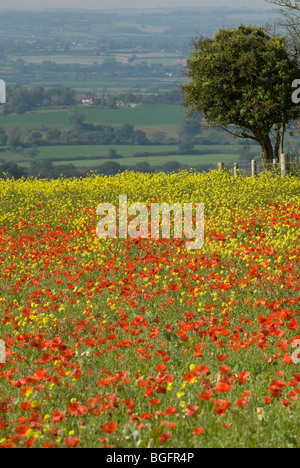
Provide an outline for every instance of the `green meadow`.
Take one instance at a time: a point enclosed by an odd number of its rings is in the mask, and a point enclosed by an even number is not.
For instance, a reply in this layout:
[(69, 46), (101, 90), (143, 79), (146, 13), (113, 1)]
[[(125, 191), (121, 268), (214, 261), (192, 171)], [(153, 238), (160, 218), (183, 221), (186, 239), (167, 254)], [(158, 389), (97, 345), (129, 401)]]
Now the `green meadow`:
[(88, 108), (83, 106), (73, 107), (66, 109), (51, 109), (28, 112), (23, 115), (7, 115), (9, 116), (0, 115), (0, 127), (5, 129), (15, 127), (33, 127), (38, 128), (42, 126), (61, 126), (65, 127), (69, 125), (68, 114), (68, 110), (75, 110), (86, 117), (86, 122), (100, 124), (116, 126), (126, 124), (131, 124), (137, 126), (179, 125), (180, 121), (185, 118), (185, 111), (181, 106), (171, 105), (157, 105), (138, 105), (137, 107), (112, 109), (102, 108)]
[[(85, 116), (85, 122), (97, 125), (121, 126), (125, 124), (131, 124), (137, 129), (143, 130), (151, 141), (154, 141), (155, 134), (164, 133), (166, 137), (177, 140), (180, 123), (184, 120), (186, 115), (183, 107), (176, 105), (153, 105), (147, 104), (134, 107), (124, 107), (112, 109), (80, 105), (75, 107), (62, 109), (57, 108), (45, 109), (29, 112), (23, 115), (0, 115), (0, 128), (7, 130), (15, 128), (24, 128), (41, 129), (45, 127), (58, 128), (62, 130), (67, 130), (71, 128), (68, 113), (72, 109)], [(237, 161), (242, 150), (241, 144), (230, 144), (196, 145), (195, 149), (203, 154), (192, 154), (178, 155), (178, 144), (165, 145), (154, 144), (150, 145), (77, 145), (43, 146), (38, 147), (37, 160), (51, 159), (55, 165), (72, 164), (76, 167), (84, 167), (91, 168), (96, 167), (109, 160), (109, 150), (114, 150), (123, 158), (114, 160), (121, 165), (134, 166), (138, 163), (145, 161), (154, 166), (162, 166), (169, 161), (177, 161), (182, 164), (192, 166), (212, 164), (216, 165), (220, 160), (227, 164)], [(29, 154), (30, 150), (26, 148), (17, 153), (12, 151), (8, 148), (2, 147), (0, 153), (0, 161), (17, 163), (24, 167), (29, 167), (32, 159)], [(252, 146), (251, 150), (255, 158), (258, 154), (257, 147)], [(138, 153), (156, 153), (149, 156), (145, 155), (138, 157), (133, 157)]]

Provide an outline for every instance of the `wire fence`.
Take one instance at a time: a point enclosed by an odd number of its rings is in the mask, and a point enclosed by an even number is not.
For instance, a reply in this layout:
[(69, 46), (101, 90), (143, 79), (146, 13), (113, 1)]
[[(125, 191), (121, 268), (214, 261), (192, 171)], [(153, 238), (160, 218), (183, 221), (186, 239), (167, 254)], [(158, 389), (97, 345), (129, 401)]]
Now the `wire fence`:
[(286, 177), (288, 175), (292, 175), (300, 177), (300, 163), (298, 159), (291, 159), (287, 154), (281, 154), (279, 161), (274, 161), (270, 164), (266, 166), (263, 164), (262, 160), (253, 160), (249, 163), (234, 163), (232, 167), (225, 166), (223, 162), (218, 162), (218, 170), (220, 171), (228, 169), (231, 170), (234, 177), (242, 176), (247, 177), (256, 177), (263, 173), (267, 171), (275, 174), (279, 174), (283, 177)]

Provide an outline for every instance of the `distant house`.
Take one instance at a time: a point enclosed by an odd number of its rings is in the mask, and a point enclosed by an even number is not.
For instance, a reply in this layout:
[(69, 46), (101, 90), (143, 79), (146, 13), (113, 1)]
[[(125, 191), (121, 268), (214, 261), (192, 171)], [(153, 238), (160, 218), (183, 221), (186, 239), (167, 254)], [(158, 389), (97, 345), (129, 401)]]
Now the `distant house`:
[(93, 104), (93, 99), (88, 95), (84, 93), (75, 93), (75, 96), (74, 96), (77, 102), (81, 102), (83, 104)]
[(122, 101), (117, 101), (116, 105), (118, 106), (116, 107), (127, 107), (134, 108), (138, 106), (138, 104), (136, 103), (126, 103)]

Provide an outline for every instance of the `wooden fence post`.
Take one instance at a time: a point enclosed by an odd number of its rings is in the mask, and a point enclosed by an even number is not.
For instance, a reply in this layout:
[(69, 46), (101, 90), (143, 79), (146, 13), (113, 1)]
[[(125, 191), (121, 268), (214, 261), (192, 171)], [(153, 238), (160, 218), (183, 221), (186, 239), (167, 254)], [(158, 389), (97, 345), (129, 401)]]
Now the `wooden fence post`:
[(234, 177), (237, 177), (237, 173), (239, 165), (238, 167), (238, 163), (234, 163), (233, 168), (233, 173)]
[(257, 165), (256, 160), (252, 160), (251, 163), (251, 177), (253, 178), (257, 176)]
[(223, 162), (219, 162), (218, 165), (218, 171), (221, 172), (224, 168), (224, 163)]
[(281, 176), (284, 177), (287, 175), (289, 167), (288, 166), (288, 156), (285, 154), (281, 154), (280, 157), (280, 164)]

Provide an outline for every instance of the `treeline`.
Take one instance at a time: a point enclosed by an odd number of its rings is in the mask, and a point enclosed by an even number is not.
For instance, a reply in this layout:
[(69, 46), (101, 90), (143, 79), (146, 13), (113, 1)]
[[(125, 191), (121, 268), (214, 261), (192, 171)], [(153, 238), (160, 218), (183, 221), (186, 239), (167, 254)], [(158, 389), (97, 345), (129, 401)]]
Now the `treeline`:
[(102, 107), (113, 108), (117, 108), (121, 104), (127, 105), (134, 104), (151, 104), (182, 105), (182, 94), (178, 89), (158, 94), (137, 94), (130, 91), (125, 93), (121, 93), (117, 95), (104, 96), (96, 96), (91, 93), (89, 93), (94, 105), (101, 105)]
[(108, 125), (96, 125), (84, 122), (84, 116), (81, 115), (74, 111), (69, 111), (69, 120), (71, 125), (71, 129), (61, 130), (58, 128), (48, 127), (44, 126), (40, 128), (25, 128), (17, 127), (5, 130), (0, 127), (0, 145), (8, 147), (11, 151), (20, 153), (27, 148), (35, 148), (43, 146), (78, 145), (148, 145), (152, 144), (146, 136), (145, 132), (139, 130), (135, 130), (134, 126), (130, 124), (124, 124), (123, 126), (114, 128)]
[[(7, 102), (3, 108), (3, 115), (15, 113), (20, 115), (33, 110), (46, 107), (63, 107), (75, 105), (82, 101), (81, 95), (69, 87), (58, 87), (47, 89), (39, 86), (29, 89), (19, 86), (7, 89)], [(182, 95), (180, 91), (175, 90), (166, 93), (149, 95), (137, 94), (130, 92), (123, 93), (116, 95), (100, 95), (90, 92), (85, 95), (90, 99), (93, 105), (108, 108), (116, 108), (120, 105), (139, 104), (169, 104), (180, 105), (182, 102)]]
[(26, 63), (21, 59), (16, 60), (11, 66), (11, 73), (13, 72), (22, 78), (24, 84), (27, 77), (35, 78), (40, 77), (46, 80), (50, 75), (55, 77), (57, 83), (72, 81), (79, 81), (84, 82), (108, 80), (125, 79), (160, 79), (173, 77), (174, 80), (178, 77), (182, 67), (181, 65), (165, 65), (161, 63), (149, 63), (145, 61), (140, 61), (129, 63), (124, 63), (117, 60), (113, 57), (106, 57), (101, 64), (95, 61), (93, 65), (84, 65), (76, 63), (62, 64), (49, 60), (45, 60), (40, 63)]
[[(55, 166), (52, 161), (47, 159), (45, 160), (38, 160), (32, 161), (29, 168), (22, 167), (15, 163), (4, 163), (0, 164), (0, 179), (5, 179), (12, 178), (16, 179), (32, 177), (38, 178), (55, 179), (63, 177), (86, 177), (91, 174), (91, 171), (104, 175), (110, 176), (127, 171), (132, 171), (144, 173), (153, 173), (158, 171), (167, 173), (176, 172), (186, 169), (191, 169), (191, 166), (182, 164), (176, 161), (170, 161), (160, 166), (152, 166), (146, 161), (139, 162), (134, 166), (129, 166), (120, 164), (114, 161), (107, 161), (101, 165), (87, 168), (88, 167), (77, 168), (72, 164), (59, 165)], [(216, 168), (213, 164), (194, 165), (193, 169), (200, 172), (209, 171)]]
[(54, 106), (70, 106), (76, 104), (75, 91), (69, 87), (59, 87), (47, 89), (40, 86), (32, 88), (28, 90), (23, 87), (18, 86), (12, 89), (7, 87), (7, 102), (3, 107), (3, 114), (6, 115), (11, 113), (22, 114), (41, 107)]

